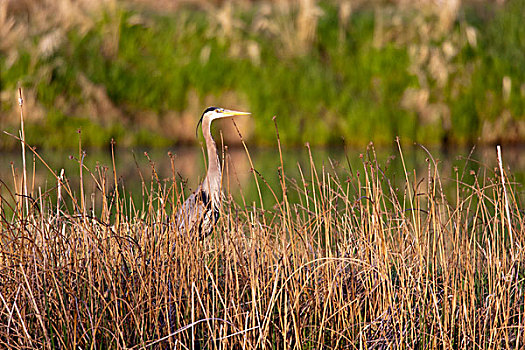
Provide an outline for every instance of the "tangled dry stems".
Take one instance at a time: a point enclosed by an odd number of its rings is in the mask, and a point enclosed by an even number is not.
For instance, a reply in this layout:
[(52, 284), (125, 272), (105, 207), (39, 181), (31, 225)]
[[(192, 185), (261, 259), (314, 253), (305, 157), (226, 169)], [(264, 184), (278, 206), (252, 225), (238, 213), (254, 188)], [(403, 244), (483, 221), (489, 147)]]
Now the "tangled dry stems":
[[(319, 168), (313, 159), (298, 179), (286, 178), (287, 163), (280, 166), (281, 187), (271, 189), (277, 202), (273, 209), (263, 208), (263, 199), (243, 198), (241, 205), (228, 196), (214, 235), (202, 242), (180, 234), (169, 225), (183, 196), (180, 183), (152, 178), (141, 204), (112, 189), (114, 174), (106, 168), (95, 169), (98, 191), (82, 202), (63, 178), (60, 182), (62, 198), (57, 208), (56, 189), (32, 195), (28, 212), (24, 207), (21, 187), (13, 189), (3, 183), (0, 264), (0, 344), (5, 348), (147, 348), (151, 347), (190, 348), (364, 348), (375, 349), (398, 348), (519, 348), (523, 346), (523, 215), (518, 184), (508, 183), (506, 200), (499, 172), (483, 167), (469, 175), (456, 172), (457, 192), (452, 196), (443, 193), (438, 164), (429, 156), (428, 171), (418, 183), (415, 171), (406, 169), (406, 179), (397, 187), (384, 174), (384, 166), (377, 163), (372, 147), (360, 170), (346, 169), (346, 179), (333, 169)], [(253, 171), (258, 186), (267, 186), (263, 175)]]

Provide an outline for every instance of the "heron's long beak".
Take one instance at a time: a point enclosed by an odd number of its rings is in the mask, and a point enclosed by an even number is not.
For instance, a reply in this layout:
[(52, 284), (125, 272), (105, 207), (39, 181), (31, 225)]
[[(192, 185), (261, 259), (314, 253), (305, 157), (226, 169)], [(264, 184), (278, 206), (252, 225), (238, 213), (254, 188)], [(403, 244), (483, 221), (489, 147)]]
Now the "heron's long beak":
[(247, 112), (243, 112), (231, 110), (226, 110), (226, 109), (221, 113), (220, 118), (232, 117), (237, 116), (244, 116), (251, 115), (251, 113)]

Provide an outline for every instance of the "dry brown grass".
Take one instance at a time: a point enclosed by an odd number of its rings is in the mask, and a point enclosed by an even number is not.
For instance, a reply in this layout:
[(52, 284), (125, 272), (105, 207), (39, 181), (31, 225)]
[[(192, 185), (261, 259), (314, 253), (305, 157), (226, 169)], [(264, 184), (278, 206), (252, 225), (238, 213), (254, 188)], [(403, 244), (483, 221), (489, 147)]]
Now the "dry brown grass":
[[(524, 322), (523, 275), (524, 218), (518, 186), (508, 179), (502, 184), (503, 169), (482, 167), (469, 175), (456, 171), (457, 192), (450, 197), (443, 193), (439, 166), (429, 154), (427, 173), (419, 174), (408, 168), (401, 186), (396, 187), (375, 159), (372, 146), (359, 169), (348, 169), (348, 178), (341, 178), (332, 166), (319, 168), (312, 157), (308, 167), (300, 169), (300, 179), (287, 178), (288, 164), (280, 163), (281, 186), (271, 189), (277, 205), (265, 209), (263, 198), (243, 198), (239, 204), (228, 195), (214, 235), (204, 241), (190, 238), (172, 228), (173, 214), (183, 198), (181, 184), (174, 179), (158, 179), (152, 166), (152, 179), (144, 181), (142, 202), (127, 197), (124, 185), (117, 183), (118, 169), (103, 167), (80, 171), (80, 190), (70, 188), (67, 179), (57, 177), (57, 186), (43, 193), (38, 185), (25, 184), (14, 172), (14, 186), (2, 182), (0, 253), (0, 343), (3, 348), (138, 348), (165, 347), (179, 349), (202, 348), (238, 349), (281, 348), (364, 348), (373, 349), (402, 348), (485, 349), (523, 347)], [(95, 193), (88, 193), (82, 185), (89, 173), (99, 185)], [(254, 169), (254, 180), (258, 186), (267, 186), (263, 176)], [(81, 170), (83, 154), (79, 145), (79, 165)], [(25, 206), (25, 190), (28, 194), (29, 210)], [(297, 194), (298, 201), (288, 199)]]

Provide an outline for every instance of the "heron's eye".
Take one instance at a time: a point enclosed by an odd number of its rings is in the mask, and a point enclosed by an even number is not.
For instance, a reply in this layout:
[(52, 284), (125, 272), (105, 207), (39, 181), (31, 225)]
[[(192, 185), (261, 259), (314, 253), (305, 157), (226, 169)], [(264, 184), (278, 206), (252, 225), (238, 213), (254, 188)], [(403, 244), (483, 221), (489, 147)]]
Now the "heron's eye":
[(218, 113), (221, 113), (225, 110), (223, 108), (219, 108), (216, 110)]

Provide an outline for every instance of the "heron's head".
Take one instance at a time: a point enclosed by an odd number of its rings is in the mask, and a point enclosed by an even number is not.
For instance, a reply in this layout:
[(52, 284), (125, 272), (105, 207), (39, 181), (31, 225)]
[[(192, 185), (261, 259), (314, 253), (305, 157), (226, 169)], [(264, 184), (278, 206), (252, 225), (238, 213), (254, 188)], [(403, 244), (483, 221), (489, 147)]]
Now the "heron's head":
[(250, 115), (250, 113), (231, 110), (226, 109), (218, 107), (208, 107), (203, 113), (197, 125), (196, 131), (196, 135), (200, 124), (201, 124), (206, 117), (210, 123), (214, 120), (224, 118), (228, 118), (238, 116), (243, 116)]

